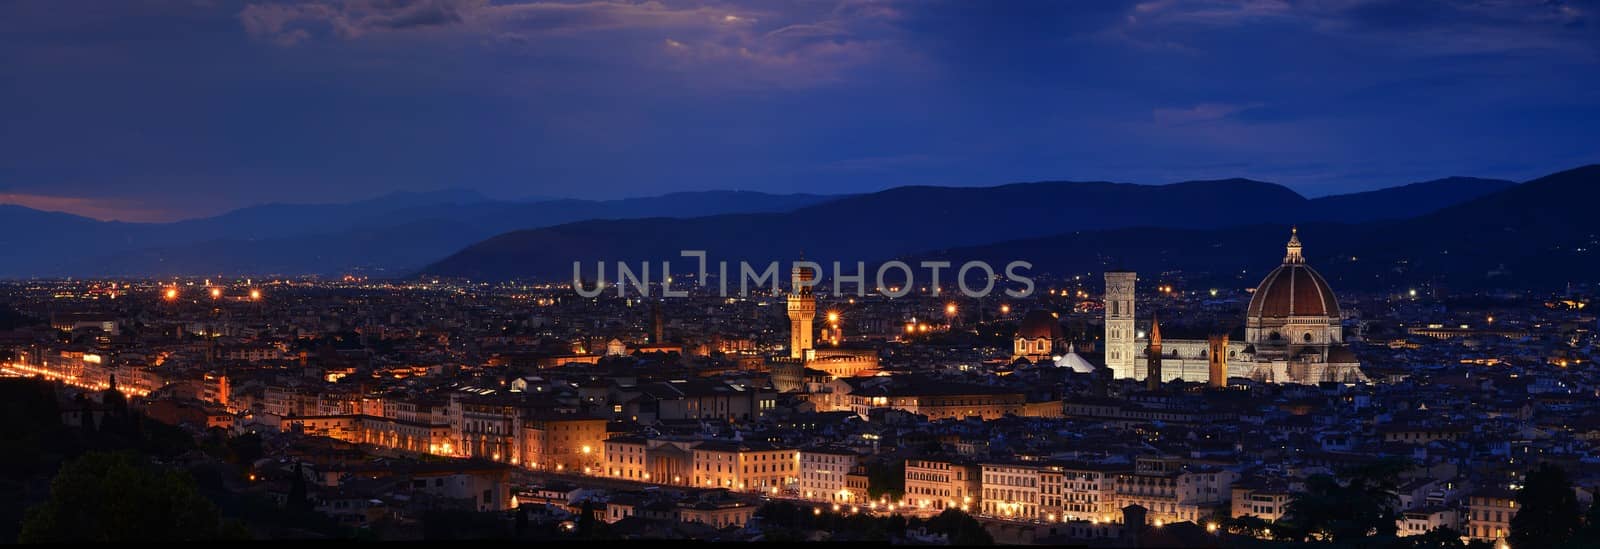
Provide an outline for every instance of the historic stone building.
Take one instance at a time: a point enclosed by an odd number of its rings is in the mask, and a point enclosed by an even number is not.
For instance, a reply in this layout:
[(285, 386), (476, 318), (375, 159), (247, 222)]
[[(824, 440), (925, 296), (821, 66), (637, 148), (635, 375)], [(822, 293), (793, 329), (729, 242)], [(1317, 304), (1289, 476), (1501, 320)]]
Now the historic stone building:
[[(1138, 340), (1132, 321), (1134, 273), (1108, 272), (1105, 315), (1107, 349), (1105, 361), (1116, 377), (1144, 379), (1150, 369), (1148, 350), (1161, 352), (1159, 371), (1164, 381), (1179, 380), (1224, 385), (1218, 374), (1279, 383), (1357, 382), (1366, 380), (1356, 356), (1345, 343), (1338, 300), (1324, 278), (1306, 263), (1296, 229), (1287, 244), (1283, 262), (1263, 279), (1256, 289), (1247, 308), (1241, 340), (1219, 334), (1203, 338), (1168, 338), (1155, 345), (1148, 338)], [(1132, 355), (1127, 362), (1118, 357)], [(1226, 352), (1226, 356), (1213, 356), (1218, 352)]]
[(816, 314), (816, 299), (809, 285), (815, 278), (814, 270), (796, 265), (792, 273), (792, 289), (787, 299), (786, 313), (790, 321), (789, 356), (770, 359), (769, 370), (774, 388), (780, 392), (801, 391), (804, 387), (808, 371), (819, 371), (834, 379), (863, 375), (876, 370), (879, 365), (878, 355), (875, 349), (851, 349), (837, 347), (838, 336), (836, 326), (830, 330), (829, 347), (820, 350), (815, 347), (814, 321)]
[(1136, 331), (1135, 326), (1135, 292), (1137, 277), (1136, 273), (1115, 271), (1105, 273), (1106, 291), (1104, 300), (1105, 330), (1105, 362), (1115, 378), (1142, 377), (1143, 367), (1136, 368), (1137, 348), (1135, 344)]
[(1014, 339), (1013, 360), (1024, 359), (1036, 363), (1049, 360), (1060, 355), (1065, 347), (1063, 331), (1056, 315), (1046, 310), (1034, 309), (1025, 314), (1018, 326)]

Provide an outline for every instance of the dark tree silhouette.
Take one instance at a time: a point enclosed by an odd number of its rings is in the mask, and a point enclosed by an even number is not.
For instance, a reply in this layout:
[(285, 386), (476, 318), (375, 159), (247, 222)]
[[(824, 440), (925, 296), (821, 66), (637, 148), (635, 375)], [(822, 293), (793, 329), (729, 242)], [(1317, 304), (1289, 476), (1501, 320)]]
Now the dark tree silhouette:
[(580, 506), (580, 515), (576, 521), (576, 533), (578, 537), (588, 539), (596, 536), (596, 523), (594, 503), (590, 500), (584, 500)]
[(1581, 515), (1572, 485), (1564, 470), (1558, 467), (1546, 464), (1528, 474), (1524, 488), (1517, 493), (1516, 500), (1518, 508), (1517, 514), (1511, 520), (1508, 540), (1514, 549), (1525, 549), (1554, 547), (1571, 539), (1581, 526)]
[(1417, 549), (1464, 549), (1468, 546), (1460, 539), (1464, 536), (1460, 531), (1446, 527), (1441, 527), (1430, 530), (1423, 534), (1406, 538), (1412, 548)]
[(191, 478), (181, 473), (158, 471), (129, 454), (92, 452), (64, 465), (52, 482), (49, 500), (28, 510), (22, 523), (18, 541), (26, 543), (217, 540), (225, 537), (223, 524), (214, 505), (198, 493)]
[(1290, 537), (1298, 539), (1315, 538), (1345, 545), (1360, 543), (1371, 544), (1383, 543), (1396, 537), (1399, 519), (1397, 490), (1399, 474), (1411, 465), (1400, 461), (1381, 460), (1347, 470), (1344, 483), (1329, 475), (1315, 475), (1307, 479), (1305, 492), (1295, 494), (1287, 507), (1285, 516), (1279, 523)]
[(945, 535), (953, 545), (993, 545), (994, 541), (981, 522), (967, 514), (955, 509), (948, 509), (927, 521), (927, 530)]
[(901, 460), (887, 460), (873, 463), (867, 466), (868, 486), (867, 494), (869, 498), (887, 497), (891, 500), (898, 501), (904, 492), (905, 461)]
[(312, 507), (308, 497), (308, 492), (302, 466), (298, 461), (295, 466), (287, 499), (286, 505), (290, 510), (298, 512), (309, 511)]

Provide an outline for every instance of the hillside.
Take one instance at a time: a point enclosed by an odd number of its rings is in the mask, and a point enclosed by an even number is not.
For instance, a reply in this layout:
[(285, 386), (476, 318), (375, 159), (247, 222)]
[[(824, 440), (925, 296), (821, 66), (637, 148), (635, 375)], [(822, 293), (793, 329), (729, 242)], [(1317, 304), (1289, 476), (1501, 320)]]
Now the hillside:
[[(680, 250), (707, 250), (712, 260), (762, 262), (806, 257), (818, 261), (873, 261), (934, 249), (976, 246), (1065, 233), (1147, 227), (1199, 230), (1251, 225), (1363, 220), (1399, 211), (1413, 215), (1430, 212), (1439, 201), (1406, 200), (1421, 189), (1462, 202), (1511, 183), (1482, 184), (1485, 180), (1446, 180), (1352, 195), (1309, 200), (1281, 185), (1243, 179), (1228, 179), (1153, 186), (1102, 182), (1036, 182), (978, 188), (904, 187), (828, 201), (781, 214), (716, 216), (692, 219), (641, 219), (615, 222), (593, 221), (502, 234), (467, 248), (420, 271), (425, 274), (485, 279), (527, 278), (571, 278), (573, 262), (658, 261), (674, 259)], [(1465, 182), (1458, 194), (1444, 189)]]

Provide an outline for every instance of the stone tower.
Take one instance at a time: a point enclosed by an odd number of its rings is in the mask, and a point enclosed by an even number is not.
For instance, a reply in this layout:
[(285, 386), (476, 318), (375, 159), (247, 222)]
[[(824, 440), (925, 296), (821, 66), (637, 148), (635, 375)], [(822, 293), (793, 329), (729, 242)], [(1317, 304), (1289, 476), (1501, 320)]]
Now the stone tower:
[(651, 313), (651, 343), (659, 345), (665, 343), (664, 336), (664, 318), (660, 308), (660, 303), (652, 304)]
[(1160, 333), (1159, 318), (1153, 315), (1152, 324), (1147, 352), (1147, 373), (1146, 377), (1147, 389), (1151, 391), (1160, 391), (1162, 380), (1162, 342)]
[(794, 359), (809, 360), (813, 351), (813, 322), (816, 312), (816, 303), (812, 292), (811, 283), (815, 278), (815, 271), (806, 267), (797, 266), (793, 269), (791, 289), (787, 299), (787, 314), (791, 322), (790, 357)]
[(1134, 314), (1136, 273), (1128, 271), (1113, 271), (1105, 273), (1106, 289), (1104, 299), (1105, 350), (1104, 354), (1106, 366), (1112, 370), (1114, 378), (1134, 378), (1138, 377), (1134, 371), (1135, 359), (1135, 318)]
[(1211, 335), (1208, 339), (1208, 351), (1209, 371), (1208, 386), (1216, 388), (1226, 387), (1228, 374), (1227, 365), (1227, 351), (1229, 336), (1225, 334)]

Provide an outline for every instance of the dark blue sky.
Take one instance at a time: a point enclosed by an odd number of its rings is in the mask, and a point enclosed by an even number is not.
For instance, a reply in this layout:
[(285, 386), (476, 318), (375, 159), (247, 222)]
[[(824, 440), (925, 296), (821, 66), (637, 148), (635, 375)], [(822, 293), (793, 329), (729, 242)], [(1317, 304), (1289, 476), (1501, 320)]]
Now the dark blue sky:
[(562, 196), (602, 198), (709, 189), (841, 193), (910, 184), (977, 185), (1049, 179), (1149, 182), (1240, 176), (1279, 182), (1311, 196), (1459, 175), (1524, 179), (1600, 158), (1600, 1), (1318, 1), (788, 2), (541, 2), (466, 0), (371, 0), (296, 2), (201, 0), (13, 0), (0, 7), (0, 200), (106, 218), (146, 220), (190, 217), (266, 201), (313, 202), (355, 199), (397, 190), (472, 188), (493, 197)]

